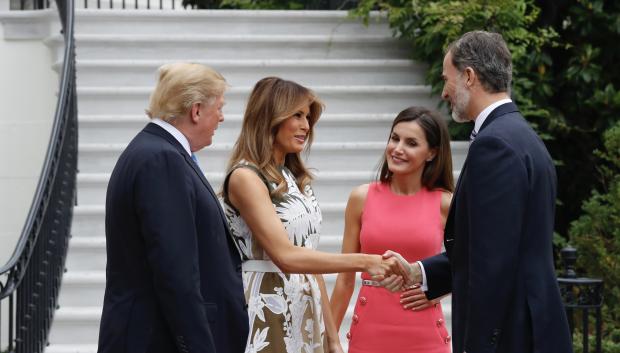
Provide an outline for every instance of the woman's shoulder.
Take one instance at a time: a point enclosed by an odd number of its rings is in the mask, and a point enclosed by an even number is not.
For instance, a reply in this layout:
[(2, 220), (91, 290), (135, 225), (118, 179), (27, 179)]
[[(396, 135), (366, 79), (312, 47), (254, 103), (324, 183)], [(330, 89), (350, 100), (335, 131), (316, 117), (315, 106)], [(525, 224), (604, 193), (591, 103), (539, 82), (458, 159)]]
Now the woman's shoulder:
[(453, 195), (453, 193), (447, 190), (441, 189), (437, 192), (439, 192), (441, 196), (441, 213), (447, 215), (448, 212), (452, 201)]
[(367, 198), (370, 189), (373, 188), (374, 183), (369, 183), (367, 184), (363, 184), (356, 187), (351, 191), (349, 198), (348, 203), (354, 205), (359, 205), (363, 206)]

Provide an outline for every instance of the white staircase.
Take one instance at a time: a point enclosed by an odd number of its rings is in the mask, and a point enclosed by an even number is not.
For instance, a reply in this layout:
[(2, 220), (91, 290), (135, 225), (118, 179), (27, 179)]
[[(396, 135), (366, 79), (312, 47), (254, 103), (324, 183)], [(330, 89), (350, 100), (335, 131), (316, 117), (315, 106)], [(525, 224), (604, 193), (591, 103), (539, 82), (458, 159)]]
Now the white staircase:
[[(391, 121), (399, 111), (410, 105), (436, 106), (437, 100), (429, 96), (430, 88), (424, 85), (424, 67), (407, 60), (407, 48), (393, 38), (385, 21), (374, 18), (368, 28), (339, 11), (263, 11), (186, 11), (78, 10), (76, 27), (79, 118), (79, 152), (78, 205), (75, 209), (72, 238), (57, 312), (49, 339), (48, 353), (95, 352), (105, 283), (105, 263), (104, 206), (107, 181), (118, 156), (129, 141), (148, 121), (143, 113), (156, 78), (155, 68), (167, 61), (186, 60), (208, 64), (226, 76), (231, 88), (226, 95), (225, 120), (217, 131), (213, 145), (198, 153), (203, 169), (214, 186), (219, 188), (228, 154), (238, 134), (246, 99), (254, 83), (262, 77), (276, 75), (311, 87), (326, 102), (326, 110), (317, 127), (315, 142), (307, 164), (316, 169), (315, 189), (325, 217), (320, 250), (339, 252), (342, 232), (344, 207), (349, 193), (354, 186), (371, 181), (387, 139)], [(460, 170), (467, 148), (467, 143), (452, 143), (455, 171)], [(351, 310), (340, 335), (345, 346)], [(48, 39), (49, 46), (60, 48), (60, 36)], [(336, 275), (327, 275), (330, 293)], [(449, 304), (446, 313), (449, 319)]]

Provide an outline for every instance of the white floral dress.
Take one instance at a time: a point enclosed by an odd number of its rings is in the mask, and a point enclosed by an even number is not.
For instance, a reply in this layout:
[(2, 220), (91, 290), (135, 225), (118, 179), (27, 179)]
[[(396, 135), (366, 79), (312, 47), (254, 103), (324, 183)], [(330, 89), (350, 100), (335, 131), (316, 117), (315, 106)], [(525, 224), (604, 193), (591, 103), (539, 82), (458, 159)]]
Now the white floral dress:
[[(287, 274), (280, 272), (261, 272), (243, 271), (243, 282), (249, 317), (250, 331), (245, 353), (259, 352), (264, 353), (324, 353), (324, 335), (325, 331), (321, 308), (321, 298), (319, 286), (314, 275), (300, 274)], [(315, 249), (318, 245), (322, 216), (312, 189), (309, 185), (305, 187), (304, 193), (300, 192), (293, 175), (287, 168), (283, 167), (281, 171), (287, 183), (288, 191), (278, 198), (272, 196), (272, 203), (288, 234), (290, 240), (294, 245)], [(236, 209), (228, 202), (224, 201), (224, 210), (234, 238), (244, 262), (250, 260), (270, 260), (268, 255), (253, 237), (251, 231)], [(270, 191), (277, 187), (275, 183), (267, 182), (255, 166), (243, 163), (232, 169), (241, 167), (251, 169), (261, 177)]]

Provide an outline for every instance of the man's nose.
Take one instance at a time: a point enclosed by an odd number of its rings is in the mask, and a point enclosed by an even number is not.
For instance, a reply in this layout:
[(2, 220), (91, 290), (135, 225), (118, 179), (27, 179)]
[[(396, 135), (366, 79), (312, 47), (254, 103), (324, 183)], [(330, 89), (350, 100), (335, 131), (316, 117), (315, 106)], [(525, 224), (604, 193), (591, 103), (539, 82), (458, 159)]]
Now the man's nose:
[(442, 99), (447, 101), (448, 100), (448, 96), (446, 88), (446, 85), (444, 84), (441, 94)]

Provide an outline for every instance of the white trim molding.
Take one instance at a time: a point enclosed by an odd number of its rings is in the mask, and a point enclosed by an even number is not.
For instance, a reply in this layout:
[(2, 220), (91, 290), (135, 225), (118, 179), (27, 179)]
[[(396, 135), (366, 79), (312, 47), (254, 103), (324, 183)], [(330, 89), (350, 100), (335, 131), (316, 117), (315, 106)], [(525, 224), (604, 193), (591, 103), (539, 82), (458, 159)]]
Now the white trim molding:
[[(45, 10), (0, 11), (0, 20), (4, 27), (4, 40), (41, 40), (50, 36), (53, 30), (56, 31), (59, 27), (57, 10), (55, 8), (43, 9)], [(0, 0), (3, 4), (6, 0)]]

